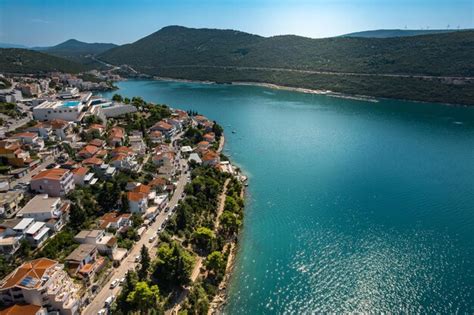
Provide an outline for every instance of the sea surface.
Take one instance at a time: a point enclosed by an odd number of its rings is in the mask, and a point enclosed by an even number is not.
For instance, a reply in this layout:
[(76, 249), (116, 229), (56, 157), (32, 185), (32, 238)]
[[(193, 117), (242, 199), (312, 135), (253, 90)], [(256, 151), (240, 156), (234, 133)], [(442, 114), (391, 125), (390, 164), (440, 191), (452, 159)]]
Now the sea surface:
[(259, 87), (152, 81), (125, 81), (118, 84), (120, 90), (115, 92), (129, 97), (140, 96), (146, 100), (188, 110), (195, 110), (220, 123), (226, 130), (225, 153), (249, 175), (249, 184), (245, 220), (234, 274), (231, 282), (226, 314), (270, 314), (324, 312), (427, 313), (431, 314), (474, 313), (474, 108), (459, 107), (392, 100), (382, 100), (376, 103), (270, 89)]

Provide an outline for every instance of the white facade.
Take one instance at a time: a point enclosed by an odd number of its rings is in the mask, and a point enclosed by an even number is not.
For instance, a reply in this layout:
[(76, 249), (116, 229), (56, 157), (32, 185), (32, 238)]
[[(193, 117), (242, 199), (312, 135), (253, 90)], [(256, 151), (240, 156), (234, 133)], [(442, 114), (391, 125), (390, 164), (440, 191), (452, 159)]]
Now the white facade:
[(44, 121), (56, 119), (59, 119), (67, 121), (79, 121), (84, 105), (81, 101), (68, 101), (64, 102), (60, 101), (46, 101), (33, 108), (33, 116), (35, 120)]

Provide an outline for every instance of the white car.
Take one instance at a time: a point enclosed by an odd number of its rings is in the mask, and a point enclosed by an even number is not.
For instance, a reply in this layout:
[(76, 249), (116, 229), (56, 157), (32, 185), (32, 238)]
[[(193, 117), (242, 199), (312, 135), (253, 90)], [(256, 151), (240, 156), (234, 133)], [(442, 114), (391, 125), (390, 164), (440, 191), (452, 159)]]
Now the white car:
[(103, 315), (107, 314), (107, 310), (105, 309), (100, 309), (97, 314), (99, 315)]
[(116, 296), (112, 295), (108, 297), (105, 301), (104, 305), (107, 307), (108, 307), (112, 304), (115, 299), (115, 297)]
[(116, 279), (112, 281), (110, 285), (110, 289), (115, 289), (113, 288), (117, 287), (120, 282), (119, 283), (119, 279)]
[(135, 262), (139, 262), (141, 258), (140, 254), (139, 256), (138, 254), (135, 258)]
[(119, 280), (121, 285), (122, 284), (125, 282), (125, 277), (124, 277)]
[(151, 243), (156, 239), (156, 235), (154, 235), (149, 238), (149, 242)]

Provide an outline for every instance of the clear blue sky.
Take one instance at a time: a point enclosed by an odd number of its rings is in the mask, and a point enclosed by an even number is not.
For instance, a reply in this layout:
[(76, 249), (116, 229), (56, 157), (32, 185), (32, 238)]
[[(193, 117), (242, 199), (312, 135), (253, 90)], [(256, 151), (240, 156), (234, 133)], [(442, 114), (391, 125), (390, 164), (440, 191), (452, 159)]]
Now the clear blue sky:
[(0, 0), (0, 42), (32, 46), (51, 45), (73, 38), (88, 42), (111, 42), (119, 44), (132, 42), (167, 25), (181, 25), (191, 27), (223, 28), (240, 30), (266, 36), (285, 34), (294, 34), (312, 37), (328, 37), (356, 31), (385, 28), (400, 28), (417, 29), (430, 27), (430, 29), (451, 27), (474, 28), (474, 0), (288, 0), (138, 0), (129, 1), (119, 0), (52, 0), (48, 1), (32, 0)]

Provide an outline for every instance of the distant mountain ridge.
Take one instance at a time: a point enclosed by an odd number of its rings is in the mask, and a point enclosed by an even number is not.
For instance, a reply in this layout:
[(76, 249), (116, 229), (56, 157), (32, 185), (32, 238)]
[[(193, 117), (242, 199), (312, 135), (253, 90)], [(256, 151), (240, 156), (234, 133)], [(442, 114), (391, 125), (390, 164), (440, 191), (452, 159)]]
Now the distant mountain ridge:
[(31, 49), (55, 56), (65, 58), (72, 61), (86, 65), (92, 67), (101, 67), (101, 64), (96, 62), (91, 58), (112, 48), (117, 47), (117, 44), (107, 43), (88, 43), (84, 42), (74, 39), (70, 39), (66, 41), (54, 46), (48, 47), (35, 47)]
[(80, 64), (63, 58), (50, 55), (41, 52), (25, 49), (5, 48), (0, 50), (0, 72), (5, 73), (36, 74), (48, 73), (58, 71), (68, 73), (76, 73), (88, 70), (88, 68)]
[(178, 26), (170, 26), (162, 29), (135, 42), (110, 49), (98, 56), (102, 59), (114, 65), (127, 64), (142, 72), (155, 75), (163, 68), (191, 66), (280, 68), (334, 72), (373, 73), (417, 75), (474, 76), (474, 64), (471, 52), (474, 51), (474, 31), (467, 31), (419, 36), (387, 38), (383, 39), (342, 37), (315, 39), (292, 35), (265, 37), (232, 30), (202, 29), (195, 29)]
[[(329, 90), (342, 93), (415, 100), (464, 104), (474, 104), (474, 80), (462, 79), (474, 76), (474, 31), (464, 31), (414, 36), (383, 38), (339, 37), (315, 39), (292, 35), (264, 37), (233, 30), (196, 29), (179, 26), (168, 26), (133, 43), (113, 48), (96, 57), (112, 65), (127, 65), (139, 72), (155, 76), (195, 80), (209, 80), (223, 83), (241, 81), (267, 83), (321, 90)], [(458, 81), (450, 77), (462, 77)]]
[(46, 47), (35, 47), (31, 49), (36, 50), (44, 51), (49, 53), (66, 54), (93, 54), (93, 55), (102, 53), (109, 49), (119, 46), (112, 43), (88, 43), (84, 42), (74, 39), (70, 39), (66, 41), (54, 46)]
[(440, 29), (436, 30), (414, 30), (392, 29), (380, 29), (378, 30), (373, 30), (357, 32), (341, 35), (341, 37), (350, 37), (373, 38), (383, 38), (402, 37), (437, 34), (444, 33), (450, 33), (460, 31), (467, 31), (465, 30), (446, 29), (444, 30)]

